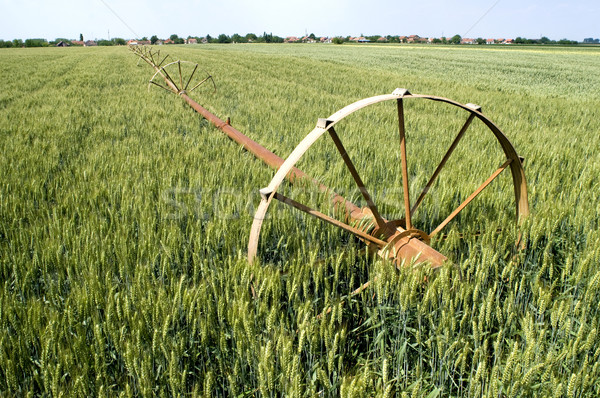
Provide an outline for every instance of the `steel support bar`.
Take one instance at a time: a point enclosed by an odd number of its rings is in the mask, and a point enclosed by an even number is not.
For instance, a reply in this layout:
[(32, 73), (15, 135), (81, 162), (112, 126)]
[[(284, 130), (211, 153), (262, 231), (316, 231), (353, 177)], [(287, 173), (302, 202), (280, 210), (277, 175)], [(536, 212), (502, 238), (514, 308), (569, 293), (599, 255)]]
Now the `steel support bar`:
[(451, 155), (466, 131), (475, 117), (475, 114), (470, 114), (467, 120), (461, 129), (453, 142), (442, 159), (442, 160), (425, 186), (411, 210), (411, 215), (415, 212), (418, 207), (433, 184), (435, 180)]
[(382, 248), (386, 246), (387, 242), (370, 235), (362, 230), (358, 229), (339, 221), (307, 206), (281, 194), (276, 192), (273, 197), (280, 201), (312, 216), (340, 228), (374, 244), (378, 245)]
[(407, 155), (406, 146), (406, 138), (403, 99), (399, 98), (397, 101), (398, 114), (399, 130), (400, 139), (401, 161), (403, 187), (406, 229), (412, 229), (411, 215), (410, 198), (408, 175)]
[(432, 237), (438, 233), (453, 219), (473, 200), (503, 171), (507, 168), (512, 161), (512, 159), (507, 159), (492, 175), (471, 194), (467, 199), (446, 218), (429, 236)]
[(372, 212), (378, 227), (380, 230), (384, 230), (385, 224), (376, 206), (366, 188), (364, 183), (349, 156), (344, 146), (334, 129), (332, 126), (328, 131), (338, 150), (357, 185), (363, 197), (366, 201), (369, 208)]

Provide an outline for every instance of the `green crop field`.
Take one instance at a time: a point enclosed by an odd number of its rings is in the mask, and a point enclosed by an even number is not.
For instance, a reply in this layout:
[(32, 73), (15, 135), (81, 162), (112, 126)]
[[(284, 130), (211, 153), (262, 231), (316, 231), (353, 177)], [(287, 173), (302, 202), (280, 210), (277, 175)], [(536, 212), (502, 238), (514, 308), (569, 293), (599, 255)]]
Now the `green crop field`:
[[(361, 242), (344, 232), (280, 204), (272, 207), (265, 221), (257, 261), (248, 265), (246, 249), (254, 212), (274, 171), (243, 150), (170, 93), (146, 86), (154, 71), (125, 48), (5, 49), (0, 54), (0, 396), (227, 396), (600, 397), (600, 81), (600, 50), (586, 47), (251, 45), (162, 46), (172, 57), (195, 62), (214, 77), (217, 91), (205, 84), (191, 94), (198, 102), (283, 158), (287, 156), (318, 120), (361, 98), (390, 93), (398, 87), (482, 106), (483, 112), (503, 130), (524, 160), (531, 214), (519, 231), (515, 227), (515, 206), (510, 173), (505, 172), (431, 243), (450, 260), (440, 270), (409, 264), (400, 269), (368, 253)], [(336, 129), (385, 218), (402, 218), (404, 210), (395, 104), (384, 103), (357, 113)], [(505, 160), (499, 144), (478, 120), (469, 129), (413, 220), (418, 228), (430, 231)], [(414, 202), (467, 116), (445, 105), (406, 99), (406, 125), (411, 198)], [(324, 136), (297, 166), (360, 205), (365, 204), (331, 141)], [(302, 185), (281, 187), (285, 193), (333, 215), (322, 195)], [(524, 250), (514, 251), (517, 233), (523, 233)], [(367, 281), (372, 284), (358, 295), (349, 294)]]

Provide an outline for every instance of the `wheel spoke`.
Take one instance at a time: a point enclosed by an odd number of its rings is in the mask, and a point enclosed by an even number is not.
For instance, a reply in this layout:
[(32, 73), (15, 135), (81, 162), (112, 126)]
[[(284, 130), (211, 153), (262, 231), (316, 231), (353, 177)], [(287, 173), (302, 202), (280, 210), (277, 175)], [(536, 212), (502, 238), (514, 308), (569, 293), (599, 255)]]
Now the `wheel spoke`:
[(183, 90), (186, 91), (196, 71), (198, 67), (198, 64), (196, 64)]
[[(208, 80), (213, 78), (209, 75), (197, 84), (190, 90), (188, 91), (191, 93), (193, 91)], [(216, 91), (216, 87), (215, 85), (215, 89)], [(214, 85), (214, 80), (213, 83)]]
[(172, 90), (169, 90), (169, 89), (165, 87), (160, 84), (153, 81), (148, 82), (151, 84), (153, 84), (169, 92), (172, 92)]
[(329, 223), (355, 235), (361, 238), (377, 245), (383, 248), (387, 243), (387, 242), (374, 237), (363, 231), (346, 224), (324, 214), (294, 200), (276, 192), (274, 198), (282, 202), (308, 214)]
[(504, 170), (507, 168), (512, 161), (512, 159), (508, 159), (480, 186), (458, 207), (430, 234), (430, 238), (437, 234), (439, 232), (453, 219), (480, 193)]
[(169, 56), (168, 53), (163, 59), (157, 66), (159, 69), (160, 67)]
[(399, 131), (400, 139), (401, 161), (402, 171), (403, 189), (404, 197), (405, 215), (406, 229), (412, 229), (410, 199), (408, 175), (408, 171), (406, 151), (406, 142), (405, 131), (404, 112), (403, 99), (401, 98), (397, 100), (398, 115)]
[(178, 62), (179, 75), (180, 79), (179, 78), (180, 82), (179, 90), (183, 90), (183, 78), (181, 66), (181, 61)]
[(377, 224), (380, 229), (384, 228), (385, 222), (380, 215), (376, 206), (366, 188), (362, 180), (336, 132), (332, 126), (328, 131), (345, 163), (357, 185), (361, 193), (373, 215)]
[(471, 113), (469, 117), (458, 133), (458, 134), (448, 149), (442, 160), (425, 186), (425, 187), (419, 196), (412, 209), (410, 209), (410, 214), (413, 215), (429, 191), (429, 189), (444, 167), (450, 156), (469, 127), (469, 126), (475, 117), (475, 115)]

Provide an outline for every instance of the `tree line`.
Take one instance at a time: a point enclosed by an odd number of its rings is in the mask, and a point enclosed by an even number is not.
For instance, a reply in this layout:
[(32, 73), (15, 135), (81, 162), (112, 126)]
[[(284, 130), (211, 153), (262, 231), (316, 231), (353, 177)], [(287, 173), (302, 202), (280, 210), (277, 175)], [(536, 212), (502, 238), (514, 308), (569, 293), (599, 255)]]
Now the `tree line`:
[[(0, 48), (17, 48), (28, 47), (26, 48), (35, 47), (47, 47), (56, 46), (58, 43), (63, 42), (68, 45), (82, 45), (73, 42), (73, 40), (62, 38), (58, 38), (52, 41), (48, 41), (42, 38), (35, 38), (33, 39), (27, 39), (24, 41), (20, 39), (15, 39), (11, 41), (0, 40)], [(120, 38), (112, 38), (114, 39), (106, 40), (102, 39), (94, 42), (99, 46), (104, 46), (127, 45), (127, 40)], [(83, 40), (81, 37), (81, 43)]]
[[(265, 32), (261, 35), (257, 35), (253, 33), (248, 33), (242, 36), (236, 33), (230, 36), (225, 34), (220, 34), (214, 37), (209, 34), (203, 37), (195, 36), (188, 36), (187, 40), (196, 39), (197, 42), (216, 43), (283, 43), (285, 38)], [(36, 38), (23, 40), (19, 39), (9, 40), (0, 40), (0, 48), (43, 47), (54, 46), (61, 42), (71, 45), (79, 45), (83, 41), (83, 37), (80, 33), (80, 41), (75, 43), (71, 40), (63, 38), (58, 38), (52, 41), (48, 41), (42, 38)], [(517, 37), (514, 41), (515, 44), (548, 44), (569, 45), (580, 44), (576, 41), (567, 39), (556, 40), (552, 40), (545, 36), (539, 39), (529, 39), (522, 37)], [(394, 43), (403, 43), (407, 41), (405, 36), (391, 35), (383, 36), (379, 35), (365, 36), (361, 35), (361, 37), (370, 42), (378, 42), (383, 38), (385, 42)], [(176, 44), (184, 44), (186, 39), (175, 34), (171, 34), (169, 39), (161, 40), (158, 36), (154, 35), (148, 40), (147, 36), (140, 39), (142, 41), (148, 41), (152, 44), (160, 42), (158, 41)], [(444, 37), (431, 39), (433, 44), (461, 44), (462, 37), (458, 34), (448, 38)], [(115, 38), (108, 40), (101, 39), (96, 41), (97, 46), (103, 46), (126, 45), (126, 40), (121, 38)], [(341, 44), (355, 40), (350, 36), (338, 36), (331, 39), (334, 44)], [(582, 42), (585, 44), (600, 44), (599, 39), (587, 38)], [(486, 39), (480, 37), (474, 40), (478, 44), (486, 44)], [(313, 34), (305, 36), (311, 40), (318, 41), (321, 39)]]
[[(188, 36), (187, 40), (195, 39), (199, 42), (218, 43), (252, 43), (250, 42), (259, 43), (284, 43), (284, 38), (273, 34), (264, 32), (263, 35), (257, 35), (253, 33), (249, 33), (243, 36), (237, 33), (230, 36), (223, 34), (219, 34), (218, 36), (214, 37), (209, 34), (203, 37), (195, 36)], [(175, 44), (182, 44), (186, 41), (184, 38), (180, 37), (176, 34), (172, 34), (168, 39)], [(159, 41), (163, 41), (154, 34), (150, 39), (151, 44), (155, 44)], [(140, 40), (147, 41), (146, 36)]]
[(514, 39), (515, 44), (554, 44), (567, 45), (580, 44), (576, 41), (570, 40), (565, 38), (558, 40), (552, 40), (545, 36), (541, 37), (543, 38), (537, 39), (529, 39), (522, 37), (518, 37)]

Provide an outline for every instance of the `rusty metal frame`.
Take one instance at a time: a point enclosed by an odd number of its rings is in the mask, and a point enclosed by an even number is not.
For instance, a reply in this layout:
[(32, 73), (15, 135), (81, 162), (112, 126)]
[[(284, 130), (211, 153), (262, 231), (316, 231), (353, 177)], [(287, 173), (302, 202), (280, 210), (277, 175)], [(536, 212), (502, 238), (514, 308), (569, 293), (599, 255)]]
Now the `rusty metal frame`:
[[(272, 199), (281, 199), (277, 191), (286, 176), (300, 159), (325, 132), (329, 132), (363, 195), (372, 211), (376, 207), (349, 159), (334, 128), (341, 121), (354, 112), (378, 103), (392, 100), (397, 101), (400, 142), (405, 210), (405, 227), (394, 225), (396, 231), (383, 230), (380, 222), (387, 223), (376, 212), (372, 212), (379, 227), (375, 231), (384, 234), (386, 244), (379, 243), (377, 250), (381, 254), (392, 245), (394, 249), (391, 256), (395, 259), (412, 259), (417, 255), (413, 250), (419, 241), (424, 245), (419, 252), (421, 261), (427, 261), (437, 267), (446, 258), (434, 251), (426, 243), (441, 230), (505, 169), (510, 166), (513, 180), (516, 208), (516, 220), (519, 224), (529, 213), (526, 180), (521, 160), (513, 146), (499, 128), (481, 112), (481, 107), (471, 104), (464, 105), (449, 99), (436, 96), (412, 94), (407, 89), (397, 89), (391, 94), (367, 98), (353, 103), (333, 114), (328, 119), (319, 119), (315, 128), (299, 143), (279, 169), (267, 187), (261, 190), (262, 200), (256, 212), (251, 230), (248, 251), (249, 259), (253, 259), (257, 253), (261, 228)], [(504, 164), (497, 170), (435, 229), (428, 234), (413, 228), (410, 217), (421, 202), (469, 126), (475, 118), (481, 120), (493, 134), (500, 145), (506, 157)], [(422, 99), (446, 103), (462, 109), (469, 113), (469, 117), (420, 195), (414, 207), (411, 208), (410, 201), (406, 153), (406, 134), (404, 124), (404, 100), (409, 98)], [(304, 211), (310, 214), (317, 211), (301, 205), (305, 207)], [(344, 224), (343, 228), (351, 232), (352, 225)], [(286, 198), (287, 204), (292, 199)]]
[[(135, 54), (154, 68), (155, 72), (148, 86), (154, 85), (178, 95), (192, 108), (238, 144), (277, 171), (268, 186), (260, 190), (262, 198), (253, 220), (248, 245), (248, 259), (251, 263), (256, 256), (261, 228), (271, 201), (275, 199), (354, 234), (382, 257), (391, 259), (398, 265), (408, 262), (427, 262), (433, 267), (439, 267), (447, 258), (429, 245), (429, 240), (443, 228), (505, 169), (510, 166), (513, 179), (516, 207), (516, 219), (519, 224), (529, 213), (526, 182), (521, 160), (510, 142), (497, 126), (481, 113), (481, 107), (471, 104), (464, 105), (442, 97), (412, 94), (407, 89), (397, 89), (391, 94), (367, 98), (349, 105), (325, 119), (319, 119), (315, 128), (305, 137), (285, 160), (281, 158), (232, 127), (229, 119), (223, 121), (189, 97), (187, 90), (198, 68), (197, 63), (184, 84), (180, 59), (163, 65), (169, 56), (161, 57), (160, 52), (147, 47), (130, 47)], [(393, 100), (397, 103), (405, 211), (405, 220), (388, 221), (381, 217), (374, 202), (334, 128), (336, 124), (354, 112), (378, 103)], [(506, 156), (504, 164), (497, 170), (449, 216), (431, 234), (412, 228), (411, 216), (420, 204), (474, 118), (481, 120), (496, 137)], [(469, 112), (469, 117), (412, 208), (410, 204), (408, 173), (408, 163), (406, 155), (406, 133), (404, 123), (404, 99), (422, 99), (447, 103)], [(367, 208), (360, 208), (295, 167), (296, 163), (325, 132), (329, 133), (367, 204)], [(291, 182), (301, 179), (312, 181), (321, 191), (329, 194), (331, 202), (345, 213), (345, 222), (337, 220), (276, 192), (285, 178)], [(174, 80), (166, 69), (177, 65), (178, 81)], [(216, 86), (211, 75), (207, 76), (192, 88), (190, 92), (209, 80)], [(153, 81), (157, 76), (161, 76), (165, 85)]]

